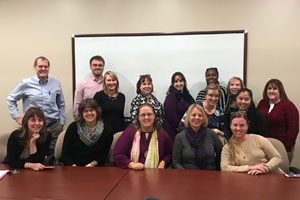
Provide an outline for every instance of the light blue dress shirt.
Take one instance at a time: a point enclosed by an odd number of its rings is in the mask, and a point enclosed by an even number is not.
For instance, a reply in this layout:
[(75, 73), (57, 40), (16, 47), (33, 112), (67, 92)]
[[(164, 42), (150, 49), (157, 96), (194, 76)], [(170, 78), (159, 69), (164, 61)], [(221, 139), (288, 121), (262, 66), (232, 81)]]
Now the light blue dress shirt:
[(23, 107), (24, 114), (27, 110), (27, 109), (34, 106), (36, 107), (40, 107), (43, 111), (46, 117), (46, 123), (49, 124), (58, 120), (60, 124), (65, 125), (65, 102), (60, 82), (54, 78), (48, 77), (47, 83), (40, 81), (37, 76), (33, 76), (33, 77), (22, 80), (20, 84), (11, 92), (7, 98), (7, 101), (10, 114), (13, 119), (15, 119), (18, 117), (22, 117), (18, 109), (17, 102), (22, 99)]

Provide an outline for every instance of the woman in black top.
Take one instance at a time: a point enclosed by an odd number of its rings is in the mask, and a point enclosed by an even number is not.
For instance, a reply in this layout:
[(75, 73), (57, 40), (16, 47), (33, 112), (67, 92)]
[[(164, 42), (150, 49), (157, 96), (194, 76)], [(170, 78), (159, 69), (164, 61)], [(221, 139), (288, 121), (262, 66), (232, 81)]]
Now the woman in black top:
[(109, 125), (103, 123), (101, 119), (101, 110), (95, 100), (90, 98), (88, 99), (84, 99), (79, 105), (79, 117), (78, 121), (72, 122), (67, 129), (64, 139), (60, 161), (67, 166), (79, 166), (92, 167), (104, 165), (113, 139), (111, 129)]
[(125, 128), (124, 114), (125, 98), (124, 94), (120, 92), (118, 92), (119, 85), (119, 81), (117, 75), (113, 72), (109, 71), (104, 74), (104, 81), (103, 90), (95, 94), (94, 98), (102, 110), (102, 117), (104, 121), (112, 127), (113, 134), (124, 130)]
[(22, 127), (12, 132), (8, 139), (7, 148), (7, 155), (3, 163), (7, 164), (11, 167), (16, 168), (26, 168), (36, 170), (41, 170), (45, 168), (45, 165), (41, 164), (43, 163), (51, 141), (51, 134), (47, 135), (46, 128), (46, 123), (44, 114), (40, 108), (36, 107), (30, 107), (26, 112), (23, 118), (22, 123)]
[(255, 134), (261, 135), (265, 137), (267, 137), (268, 133), (266, 125), (266, 121), (260, 111), (256, 108), (254, 103), (253, 102), (253, 97), (252, 92), (250, 89), (246, 88), (241, 88), (236, 97), (236, 108), (232, 108), (228, 110), (228, 111), (225, 115), (224, 125), (225, 127), (225, 135), (228, 140), (231, 137), (232, 133), (230, 129), (230, 118), (232, 114), (239, 111), (241, 112), (245, 112), (247, 116), (248, 120), (248, 132)]

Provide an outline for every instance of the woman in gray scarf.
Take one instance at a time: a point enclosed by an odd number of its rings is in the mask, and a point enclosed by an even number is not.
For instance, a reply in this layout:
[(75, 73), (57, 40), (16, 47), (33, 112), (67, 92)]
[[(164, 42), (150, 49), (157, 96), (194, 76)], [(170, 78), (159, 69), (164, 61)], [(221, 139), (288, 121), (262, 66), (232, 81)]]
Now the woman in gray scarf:
[(78, 109), (79, 111), (79, 116), (78, 120), (71, 123), (67, 129), (64, 139), (60, 161), (67, 166), (83, 166), (88, 167), (103, 166), (108, 154), (112, 141), (112, 132), (110, 127), (107, 123), (106, 125), (101, 118), (101, 110), (95, 100), (91, 99), (84, 99), (80, 104)]

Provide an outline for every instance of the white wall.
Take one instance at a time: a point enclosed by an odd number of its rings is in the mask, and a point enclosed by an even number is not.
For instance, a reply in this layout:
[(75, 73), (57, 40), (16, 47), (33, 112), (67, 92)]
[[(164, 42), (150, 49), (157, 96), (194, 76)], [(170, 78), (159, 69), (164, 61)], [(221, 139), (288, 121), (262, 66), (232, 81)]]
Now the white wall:
[[(78, 34), (163, 32), (206, 31), (229, 30), (248, 30), (248, 70), (247, 78), (249, 87), (253, 90), (256, 102), (261, 99), (263, 87), (267, 80), (271, 78), (279, 78), (284, 83), (289, 98), (300, 108), (299, 78), (300, 70), (298, 66), (300, 62), (300, 1), (296, 0), (229, 0), (225, 1), (219, 0), (91, 0), (29, 0), (25, 1), (9, 0), (0, 0), (0, 21), (1, 27), (0, 36), (0, 65), (2, 72), (0, 76), (0, 112), (1, 121), (0, 126), (1, 132), (9, 132), (17, 126), (9, 116), (5, 99), (11, 90), (19, 83), (22, 78), (28, 77), (34, 74), (32, 64), (35, 57), (43, 55), (49, 58), (51, 62), (51, 75), (61, 80), (67, 103), (66, 111), (68, 124), (72, 119), (72, 74), (71, 35)], [(295, 158), (293, 164), (300, 168), (300, 145), (297, 143)], [(199, 78), (204, 78), (204, 74), (199, 74)]]

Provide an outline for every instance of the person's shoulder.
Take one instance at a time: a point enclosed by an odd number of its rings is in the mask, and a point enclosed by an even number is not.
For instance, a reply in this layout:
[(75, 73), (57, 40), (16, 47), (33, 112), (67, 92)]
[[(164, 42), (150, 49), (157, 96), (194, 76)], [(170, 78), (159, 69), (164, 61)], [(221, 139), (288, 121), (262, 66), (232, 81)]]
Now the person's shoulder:
[(15, 129), (17, 130), (13, 130), (10, 135), (9, 137), (15, 138), (19, 137), (20, 131), (20, 129)]
[(52, 84), (52, 83), (56, 84), (61, 85), (61, 81), (60, 81), (57, 79), (49, 76), (48, 79), (48, 83)]

